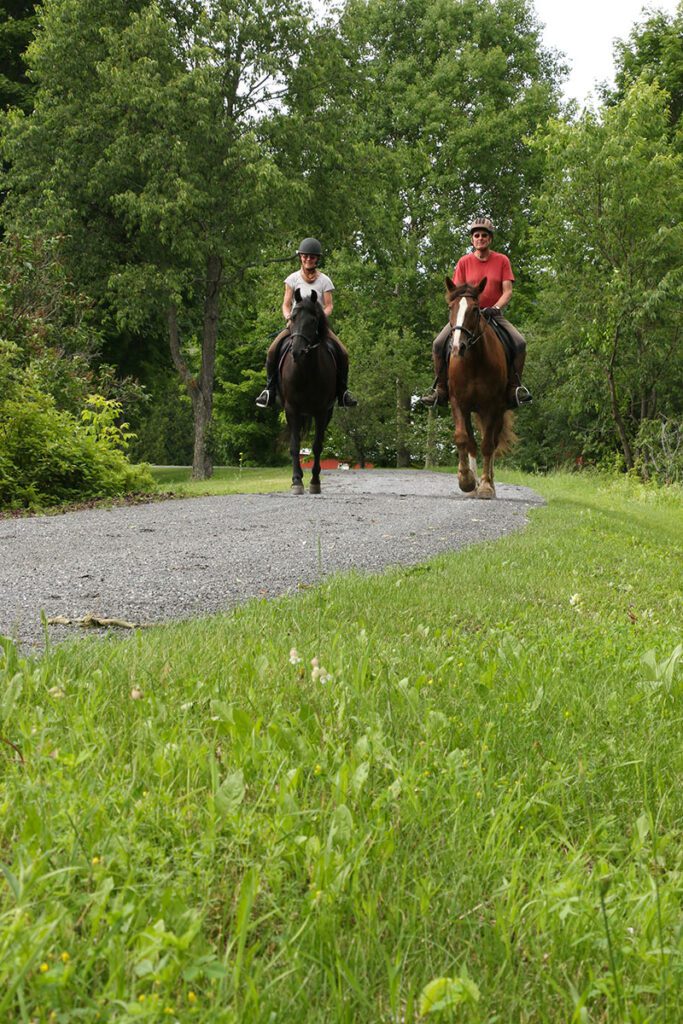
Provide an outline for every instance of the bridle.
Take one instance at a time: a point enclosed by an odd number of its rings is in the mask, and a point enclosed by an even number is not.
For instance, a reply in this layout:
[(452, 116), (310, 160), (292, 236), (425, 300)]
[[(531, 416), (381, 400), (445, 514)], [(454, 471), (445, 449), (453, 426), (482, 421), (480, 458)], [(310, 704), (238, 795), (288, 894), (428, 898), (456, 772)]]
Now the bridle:
[[(321, 339), (319, 335), (319, 330), (316, 329), (315, 339), (310, 341), (303, 332), (299, 331), (290, 330), (290, 339), (293, 346), (296, 339), (303, 341), (302, 349), (300, 353), (304, 357), (308, 355), (321, 344)], [(316, 326), (319, 327), (319, 320)]]
[(454, 325), (451, 329), (451, 343), (453, 348), (455, 348), (455, 335), (456, 331), (460, 331), (466, 336), (466, 340), (460, 344), (464, 345), (465, 352), (469, 351), (483, 336), (483, 331), (481, 328), (481, 312), (479, 311), (478, 326), (479, 330), (474, 332), (463, 325)]

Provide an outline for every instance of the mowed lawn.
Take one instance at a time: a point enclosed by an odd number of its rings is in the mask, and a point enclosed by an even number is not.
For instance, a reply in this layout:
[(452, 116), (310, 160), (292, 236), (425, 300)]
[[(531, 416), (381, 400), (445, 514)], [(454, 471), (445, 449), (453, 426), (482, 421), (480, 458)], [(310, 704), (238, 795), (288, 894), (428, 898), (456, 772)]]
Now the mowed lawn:
[(374, 578), (346, 575), (279, 601), (250, 603), (222, 617), (135, 633), (124, 640), (82, 641), (27, 662), (6, 641), (1, 655), (0, 1020), (15, 1022), (411, 1022), (423, 1019), (486, 1022), (679, 1022), (683, 1017), (683, 494), (618, 479), (561, 476), (513, 479), (534, 487), (549, 500), (522, 533)]

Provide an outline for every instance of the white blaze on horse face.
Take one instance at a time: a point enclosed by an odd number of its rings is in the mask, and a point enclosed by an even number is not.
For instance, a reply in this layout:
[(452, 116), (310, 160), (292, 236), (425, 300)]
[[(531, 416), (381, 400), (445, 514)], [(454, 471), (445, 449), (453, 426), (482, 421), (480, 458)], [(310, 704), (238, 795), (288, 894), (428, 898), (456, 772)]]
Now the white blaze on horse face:
[(456, 334), (460, 336), (461, 332), (457, 329), (463, 325), (468, 306), (467, 300), (464, 295), (460, 300), (457, 310), (456, 321), (452, 331), (453, 341), (453, 347), (456, 348), (461, 344), (462, 339), (461, 337), (457, 338), (457, 345), (456, 342)]

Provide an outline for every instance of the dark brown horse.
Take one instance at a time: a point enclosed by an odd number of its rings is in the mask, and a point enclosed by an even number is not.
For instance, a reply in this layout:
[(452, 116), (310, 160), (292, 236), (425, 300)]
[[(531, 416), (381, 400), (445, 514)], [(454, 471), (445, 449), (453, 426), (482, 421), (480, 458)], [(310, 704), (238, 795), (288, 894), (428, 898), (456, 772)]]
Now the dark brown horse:
[(307, 430), (311, 420), (315, 422), (315, 433), (312, 447), (314, 459), (309, 490), (313, 494), (320, 494), (320, 459), (326, 429), (331, 419), (336, 401), (336, 387), (337, 367), (332, 351), (326, 340), (328, 331), (327, 319), (315, 292), (308, 297), (303, 297), (297, 288), (294, 294), (296, 300), (290, 323), (291, 341), (281, 361), (279, 376), (279, 388), (290, 433), (290, 452), (292, 460), (292, 493), (303, 494), (303, 472), (300, 462), (300, 446), (302, 434)]
[[(494, 330), (480, 311), (479, 296), (487, 283), (485, 277), (476, 288), (468, 285), (455, 286), (448, 277), (446, 281), (451, 333), (451, 351), (448, 370), (449, 397), (455, 428), (455, 441), (459, 454), (458, 477), (460, 489), (479, 498), (489, 499), (495, 497), (494, 472), (494, 456), (509, 449), (516, 439), (512, 428), (513, 416), (507, 409), (508, 366), (504, 349)], [(472, 425), (473, 415), (480, 432), (483, 463), (481, 480), (477, 481), (477, 446)]]

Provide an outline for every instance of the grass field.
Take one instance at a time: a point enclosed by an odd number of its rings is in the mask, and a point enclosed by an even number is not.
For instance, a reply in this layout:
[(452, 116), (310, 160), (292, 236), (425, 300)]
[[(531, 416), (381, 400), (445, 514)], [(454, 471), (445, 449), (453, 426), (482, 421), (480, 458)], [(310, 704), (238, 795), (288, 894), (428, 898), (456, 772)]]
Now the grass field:
[(191, 469), (186, 467), (151, 467), (152, 474), (161, 492), (171, 491), (179, 496), (192, 496), (237, 493), (264, 493), (288, 489), (291, 482), (291, 468), (216, 467), (211, 478), (198, 482), (191, 479)]
[(0, 1021), (27, 1022), (415, 1022), (680, 1022), (683, 1017), (683, 647), (683, 494), (649, 489), (626, 480), (559, 476), (525, 481), (549, 499), (523, 533), (377, 577), (345, 576), (279, 601), (251, 603), (223, 617), (140, 632), (124, 641), (83, 641), (26, 662), (5, 642), (0, 695), (0, 862)]

